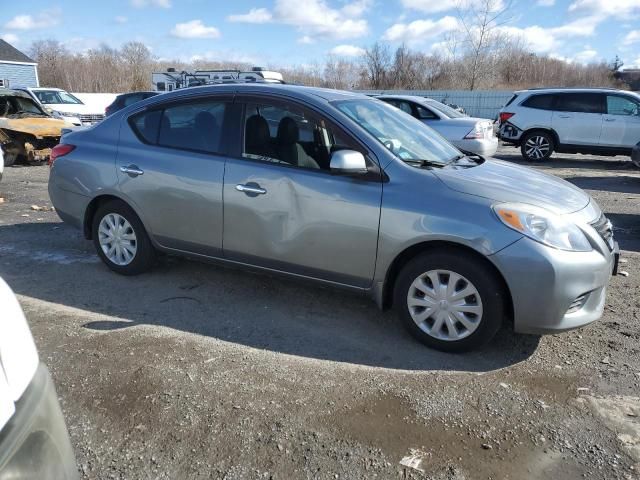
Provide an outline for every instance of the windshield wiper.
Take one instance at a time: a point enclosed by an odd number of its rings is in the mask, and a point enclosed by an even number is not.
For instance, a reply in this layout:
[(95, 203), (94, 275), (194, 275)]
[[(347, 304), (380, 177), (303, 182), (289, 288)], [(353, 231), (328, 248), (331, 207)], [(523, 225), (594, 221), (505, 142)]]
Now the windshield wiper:
[(437, 162), (435, 161), (423, 159), (418, 160), (416, 159), (405, 159), (404, 162), (410, 165), (418, 167), (432, 167), (441, 168), (447, 165), (448, 163)]

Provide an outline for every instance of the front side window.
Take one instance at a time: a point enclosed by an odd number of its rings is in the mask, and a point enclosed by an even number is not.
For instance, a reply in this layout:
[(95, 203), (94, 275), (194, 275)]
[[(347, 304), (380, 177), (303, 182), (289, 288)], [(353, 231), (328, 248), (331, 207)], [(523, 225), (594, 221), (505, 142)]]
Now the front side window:
[(409, 118), (395, 108), (383, 102), (371, 99), (359, 99), (333, 102), (335, 107), (363, 128), (400, 159), (404, 161), (424, 161), (443, 166), (461, 156), (461, 152), (433, 130), (415, 118)]
[(429, 119), (439, 119), (439, 117), (433, 112), (429, 109), (417, 104), (414, 104), (414, 105), (416, 109), (417, 118), (422, 119), (428, 120)]
[(271, 105), (264, 103), (250, 103), (246, 105), (244, 119), (244, 132), (243, 157), (263, 161), (317, 170), (330, 170), (330, 157), (334, 151), (344, 149), (353, 149), (353, 143), (346, 136), (315, 116), (311, 115), (294, 105), (281, 104)]
[(67, 92), (54, 90), (39, 90), (34, 92), (37, 97), (42, 104), (84, 104), (78, 98)]
[(600, 114), (604, 113), (604, 96), (598, 93), (564, 93), (557, 95), (555, 110), (559, 111), (579, 113), (591, 113)]
[(617, 95), (607, 95), (607, 112), (609, 115), (636, 116), (640, 115), (640, 102), (634, 100), (628, 97)]

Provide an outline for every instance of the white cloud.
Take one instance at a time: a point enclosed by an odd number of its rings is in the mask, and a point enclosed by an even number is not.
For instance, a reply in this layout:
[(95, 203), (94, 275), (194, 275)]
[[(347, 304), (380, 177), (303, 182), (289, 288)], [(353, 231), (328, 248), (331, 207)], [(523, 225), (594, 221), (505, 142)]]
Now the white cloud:
[(165, 8), (170, 8), (171, 4), (170, 0), (131, 0), (131, 5), (136, 8), (154, 7)]
[(60, 15), (61, 13), (59, 9), (54, 9), (52, 10), (46, 10), (35, 16), (26, 14), (16, 16), (5, 24), (5, 28), (13, 30), (31, 30), (49, 28), (57, 25), (60, 21)]
[(590, 15), (605, 16), (615, 16), (619, 18), (624, 18), (635, 13), (640, 13), (640, 2), (637, 0), (575, 0), (569, 7), (569, 12), (585, 13)]
[(1, 35), (0, 34), (0, 38), (13, 45), (15, 45), (19, 43), (19, 38), (16, 34), (10, 33), (5, 33)]
[(356, 57), (364, 55), (365, 51), (363, 48), (352, 45), (343, 44), (345, 45), (339, 45), (331, 49), (329, 53), (334, 55), (346, 57)]
[(369, 1), (357, 1), (345, 5), (340, 9), (331, 8), (324, 0), (276, 0), (273, 16), (275, 21), (295, 27), (306, 36), (311, 37), (332, 38), (343, 39), (360, 37), (368, 33), (368, 25), (366, 20), (361, 18), (369, 6)]
[(306, 36), (300, 37), (297, 41), (298, 43), (303, 44), (311, 44), (315, 43), (314, 39), (310, 37), (305, 35)]
[(625, 65), (625, 68), (636, 68), (640, 69), (640, 57), (639, 57), (635, 59), (635, 61), (630, 62), (630, 64), (629, 65)]
[(593, 62), (598, 57), (598, 52), (590, 47), (586, 47), (584, 50), (574, 55), (574, 60), (579, 63), (584, 63), (582, 64)]
[(401, 0), (402, 6), (408, 9), (416, 10), (425, 13), (438, 13), (454, 9), (457, 5), (457, 0), (442, 0), (438, 1), (434, 0)]
[(636, 31), (631, 31), (627, 33), (623, 40), (623, 44), (628, 46), (636, 43), (640, 43), (640, 30), (634, 30)]
[(405, 23), (396, 23), (386, 30), (383, 36), (384, 40), (397, 42), (398, 41), (410, 43), (418, 43), (427, 39), (432, 38), (441, 34), (458, 29), (460, 26), (458, 20), (451, 16), (447, 16), (435, 21), (430, 19), (422, 20), (416, 20), (407, 24)]
[(119, 24), (123, 24), (128, 22), (128, 18), (125, 16), (116, 16), (114, 19), (115, 22)]
[(555, 0), (537, 0), (537, 4), (538, 6), (549, 7), (555, 5)]
[(270, 11), (265, 8), (252, 8), (248, 13), (244, 14), (235, 14), (227, 16), (227, 21), (232, 22), (238, 22), (251, 23), (256, 24), (267, 23), (271, 21), (273, 17)]
[(215, 39), (220, 37), (220, 32), (216, 27), (203, 25), (202, 20), (195, 20), (176, 24), (170, 33), (175, 37), (191, 39), (196, 38), (211, 38)]

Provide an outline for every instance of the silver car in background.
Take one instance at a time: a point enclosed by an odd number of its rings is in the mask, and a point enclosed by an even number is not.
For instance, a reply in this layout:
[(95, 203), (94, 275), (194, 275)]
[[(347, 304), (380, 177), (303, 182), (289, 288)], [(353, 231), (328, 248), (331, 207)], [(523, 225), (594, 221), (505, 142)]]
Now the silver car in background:
[(177, 254), (280, 273), (366, 293), (382, 308), (394, 305), (406, 327), (423, 343), (440, 350), (463, 351), (488, 343), (504, 322), (512, 320), (516, 332), (553, 333), (586, 325), (602, 316), (609, 279), (616, 266), (617, 250), (610, 223), (587, 193), (556, 177), (508, 163), (466, 156), (427, 126), (382, 101), (353, 93), (289, 85), (233, 84), (190, 88), (168, 93), (131, 105), (86, 130), (68, 133), (52, 153), (48, 193), (61, 219), (81, 229), (107, 267), (127, 276), (148, 271), (158, 253)]
[(393, 105), (434, 129), (455, 146), (464, 151), (490, 157), (494, 155), (498, 147), (498, 139), (495, 134), (492, 120), (470, 117), (442, 103), (435, 100), (417, 96), (399, 95), (381, 95), (376, 97), (381, 100)]

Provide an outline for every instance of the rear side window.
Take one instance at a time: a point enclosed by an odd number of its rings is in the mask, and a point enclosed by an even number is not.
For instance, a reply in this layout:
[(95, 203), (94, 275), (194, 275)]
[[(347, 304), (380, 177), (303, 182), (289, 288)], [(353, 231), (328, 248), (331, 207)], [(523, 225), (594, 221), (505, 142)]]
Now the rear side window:
[(125, 97), (123, 103), (125, 107), (142, 100), (142, 98), (141, 94), (132, 94), (134, 95), (129, 95)]
[(227, 103), (222, 101), (208, 100), (204, 100), (176, 105), (173, 105), (162, 110), (155, 110), (135, 115), (130, 121), (130, 125), (139, 138), (146, 143), (178, 149), (217, 153), (221, 151), (221, 132)]
[(594, 113), (601, 114), (605, 112), (604, 103), (604, 95), (597, 93), (564, 93), (562, 94), (558, 94), (555, 109), (557, 111), (584, 113)]
[(555, 96), (550, 94), (539, 94), (537, 95), (533, 95), (522, 102), (522, 106), (530, 108), (545, 110), (552, 110), (554, 106), (554, 100)]

